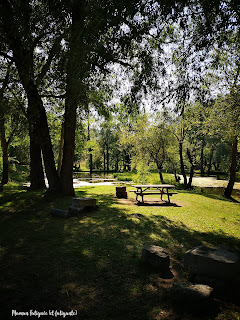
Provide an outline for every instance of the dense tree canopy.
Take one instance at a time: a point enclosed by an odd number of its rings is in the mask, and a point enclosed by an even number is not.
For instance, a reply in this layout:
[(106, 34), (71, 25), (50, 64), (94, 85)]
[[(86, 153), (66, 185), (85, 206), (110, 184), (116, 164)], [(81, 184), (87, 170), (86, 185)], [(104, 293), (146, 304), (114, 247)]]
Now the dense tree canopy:
[[(45, 188), (44, 172), (48, 181), (49, 190), (61, 191), (65, 195), (74, 195), (72, 176), (74, 160), (84, 159), (83, 153), (88, 154), (90, 171), (97, 167), (107, 170), (121, 168), (131, 170), (134, 166), (134, 157), (137, 153), (154, 162), (160, 174), (163, 169), (167, 169), (165, 162), (171, 163), (171, 170), (183, 173), (185, 187), (191, 187), (191, 180), (195, 169), (200, 169), (202, 175), (214, 167), (220, 169), (225, 161), (231, 169), (231, 182), (225, 195), (230, 196), (237, 168), (239, 129), (239, 46), (240, 6), (238, 1), (165, 1), (70, 1), (16, 1), (0, 0), (0, 51), (1, 61), (0, 122), (4, 174), (3, 183), (7, 183), (6, 166), (11, 134), (7, 127), (14, 126), (13, 122), (25, 123), (17, 119), (17, 114), (27, 118), (30, 148), (31, 188)], [(145, 112), (142, 108), (144, 99), (154, 107), (155, 112), (162, 112), (161, 121), (153, 125), (153, 115), (144, 123), (137, 114)], [(91, 126), (90, 117), (95, 123), (96, 115), (109, 118)], [(221, 158), (216, 156), (221, 144), (228, 152)], [(223, 126), (231, 122), (231, 129), (226, 137)], [(221, 118), (221, 128), (211, 125)], [(186, 167), (190, 167), (190, 180), (186, 178)], [(95, 110), (89, 118), (89, 109)]]

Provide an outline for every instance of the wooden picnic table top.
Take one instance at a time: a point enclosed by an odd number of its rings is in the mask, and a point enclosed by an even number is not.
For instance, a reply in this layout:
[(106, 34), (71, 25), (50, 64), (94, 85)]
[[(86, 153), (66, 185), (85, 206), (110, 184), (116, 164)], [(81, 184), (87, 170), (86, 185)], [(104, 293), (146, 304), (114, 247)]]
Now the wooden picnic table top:
[(132, 185), (132, 187), (139, 188), (175, 188), (175, 186), (174, 185), (164, 184), (149, 184), (145, 185)]

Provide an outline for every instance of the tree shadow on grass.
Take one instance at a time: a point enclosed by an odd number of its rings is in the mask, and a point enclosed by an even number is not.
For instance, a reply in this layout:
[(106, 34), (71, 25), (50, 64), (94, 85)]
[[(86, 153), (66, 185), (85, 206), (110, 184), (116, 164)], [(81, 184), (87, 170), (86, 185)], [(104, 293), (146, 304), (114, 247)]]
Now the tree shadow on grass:
[(229, 199), (223, 196), (225, 188), (217, 187), (207, 187), (201, 188), (195, 187), (194, 190), (192, 190), (184, 191), (190, 193), (197, 194), (213, 199), (225, 201), (230, 202), (240, 203), (240, 190), (234, 189), (232, 193), (232, 194), (233, 197)]
[[(173, 282), (185, 277), (182, 262), (184, 253), (194, 246), (202, 244), (215, 245), (223, 243), (234, 248), (240, 248), (239, 239), (222, 234), (197, 232), (188, 228), (182, 223), (176, 223), (161, 215), (148, 216), (141, 214), (136, 215), (130, 214), (126, 207), (115, 206), (117, 200), (111, 195), (102, 195), (94, 194), (90, 197), (96, 197), (100, 206), (99, 210), (85, 213), (81, 216), (63, 220), (52, 217), (49, 213), (52, 206), (62, 205), (67, 206), (70, 202), (69, 198), (63, 200), (52, 197), (30, 198), (34, 201), (29, 207), (25, 206), (21, 213), (20, 218), (16, 219), (18, 215), (17, 211), (6, 221), (1, 216), (1, 258), (0, 262), (1, 270), (0, 277), (2, 301), (4, 315), (9, 315), (12, 309), (21, 311), (33, 309), (38, 310), (78, 310), (78, 317), (70, 317), (74, 319), (155, 319), (161, 314), (165, 314), (167, 319), (180, 319), (170, 304), (168, 292)], [(163, 279), (156, 273), (151, 272), (141, 263), (140, 258), (142, 247), (151, 244), (159, 245), (168, 249), (171, 257), (171, 268), (175, 276), (175, 279)], [(34, 206), (41, 209), (37, 214), (30, 209)], [(185, 319), (194, 319), (193, 315), (185, 316)], [(77, 194), (83, 196), (87, 194), (83, 191)], [(211, 319), (211, 314), (207, 314), (207, 319)]]

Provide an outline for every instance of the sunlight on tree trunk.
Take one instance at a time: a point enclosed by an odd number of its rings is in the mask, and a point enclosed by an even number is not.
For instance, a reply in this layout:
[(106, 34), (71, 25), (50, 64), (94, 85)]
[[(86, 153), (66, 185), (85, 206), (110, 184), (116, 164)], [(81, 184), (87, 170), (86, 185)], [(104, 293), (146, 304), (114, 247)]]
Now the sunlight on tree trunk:
[(232, 193), (234, 185), (236, 178), (237, 159), (237, 153), (238, 139), (236, 135), (233, 140), (232, 147), (232, 153), (230, 171), (230, 178), (227, 186), (224, 191), (224, 196), (228, 198), (231, 198)]

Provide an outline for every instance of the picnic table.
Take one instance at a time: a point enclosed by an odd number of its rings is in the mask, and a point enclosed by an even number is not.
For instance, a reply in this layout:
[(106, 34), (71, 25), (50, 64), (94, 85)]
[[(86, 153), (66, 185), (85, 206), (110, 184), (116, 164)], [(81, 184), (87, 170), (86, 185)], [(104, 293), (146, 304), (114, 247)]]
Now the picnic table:
[(137, 189), (135, 190), (130, 190), (130, 192), (134, 192), (136, 195), (136, 201), (140, 202), (138, 199), (139, 196), (141, 196), (143, 204), (144, 202), (144, 195), (160, 194), (160, 197), (163, 202), (162, 196), (165, 195), (167, 196), (167, 202), (170, 203), (170, 196), (174, 195), (172, 194), (178, 194), (175, 192), (173, 192), (169, 189), (172, 189), (176, 187), (174, 185), (164, 184), (158, 184), (160, 185), (154, 184), (150, 184), (146, 185), (133, 185), (131, 186)]

